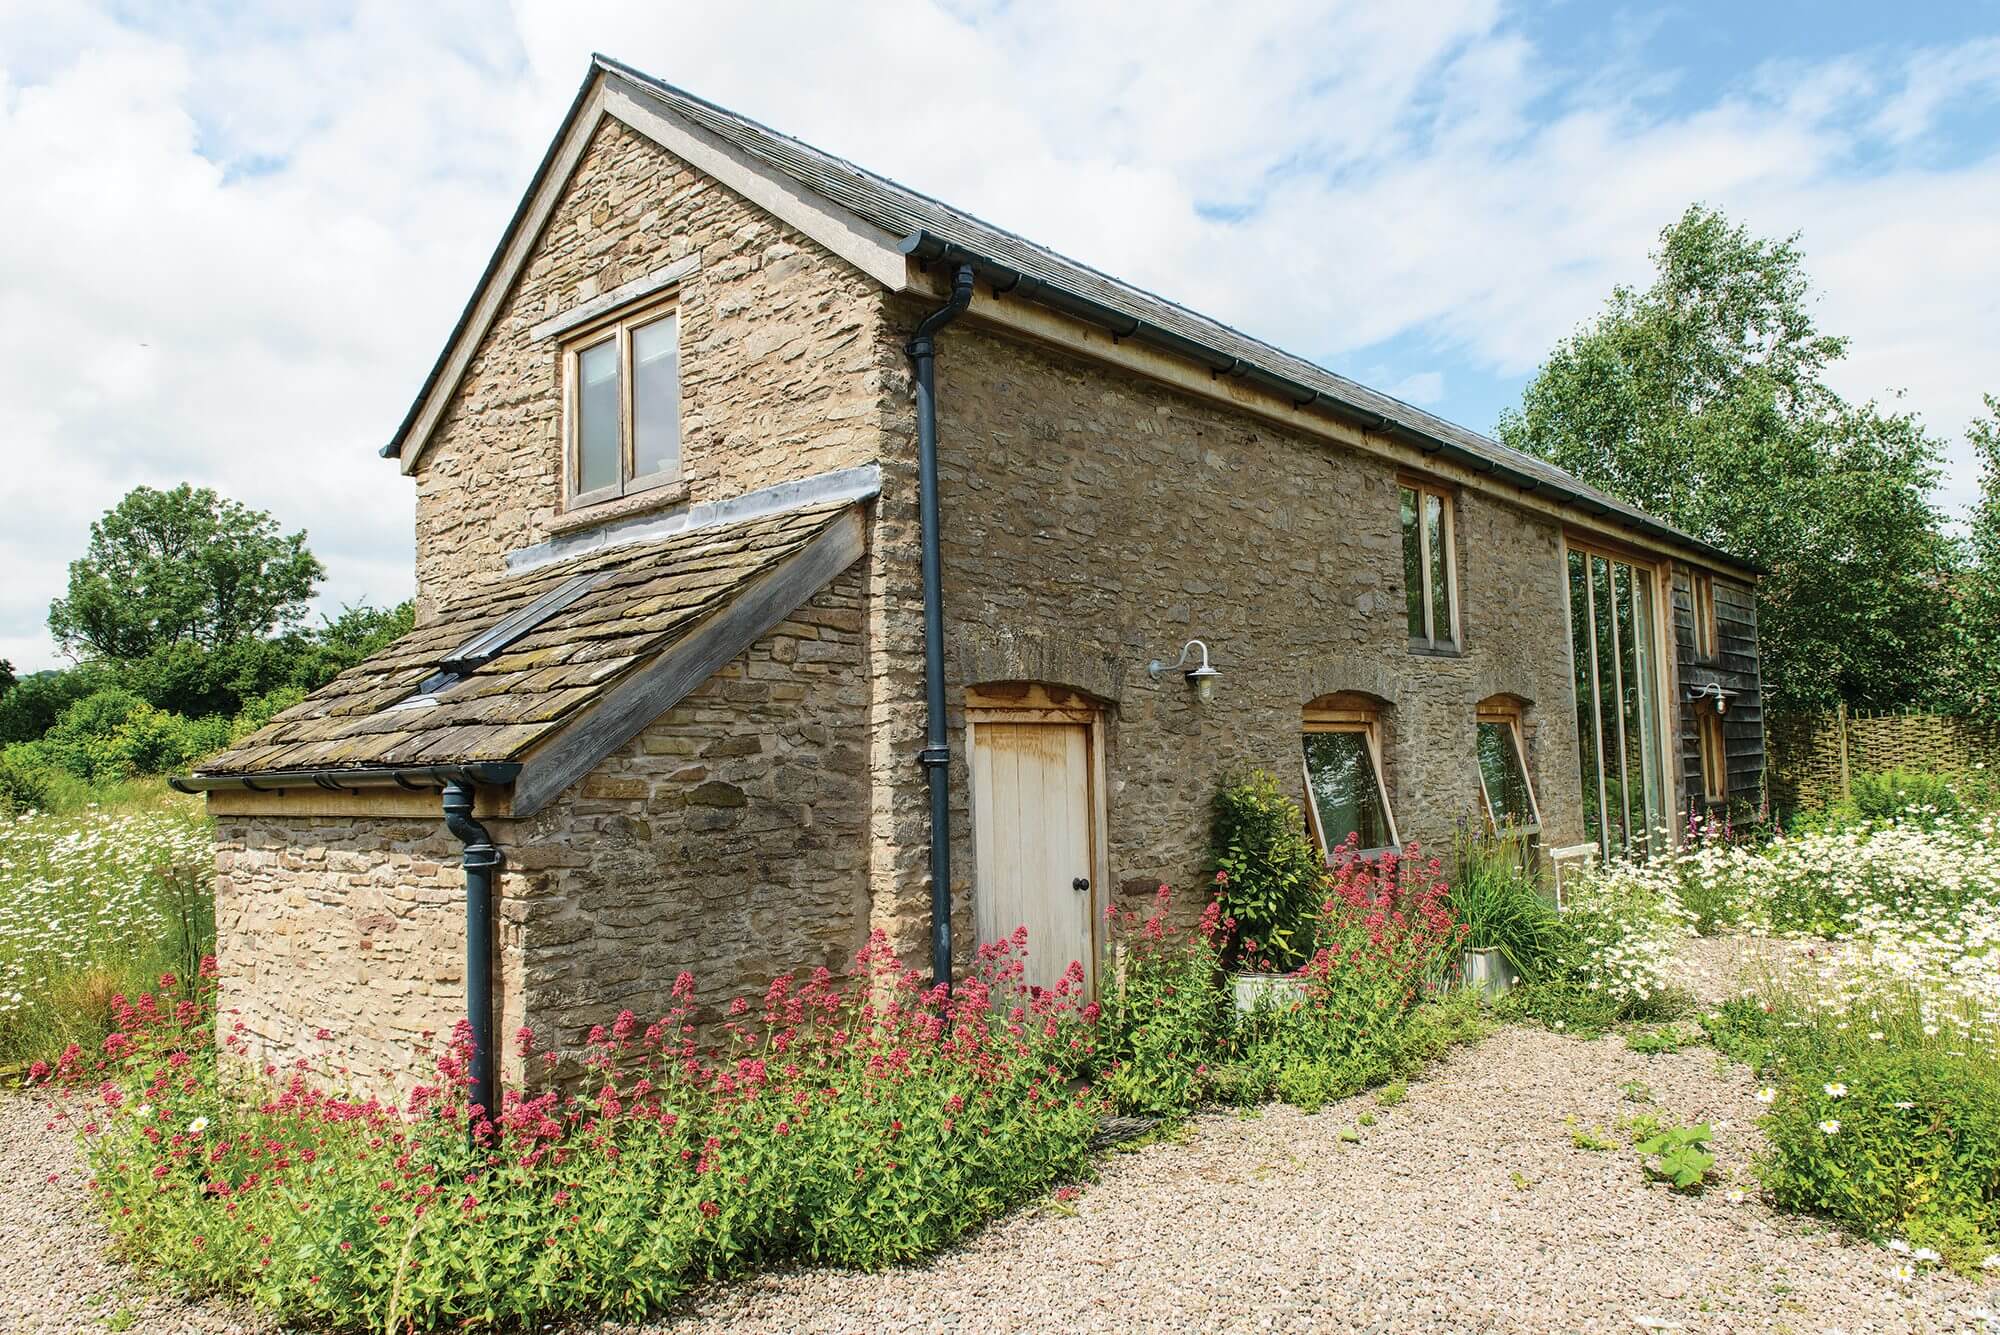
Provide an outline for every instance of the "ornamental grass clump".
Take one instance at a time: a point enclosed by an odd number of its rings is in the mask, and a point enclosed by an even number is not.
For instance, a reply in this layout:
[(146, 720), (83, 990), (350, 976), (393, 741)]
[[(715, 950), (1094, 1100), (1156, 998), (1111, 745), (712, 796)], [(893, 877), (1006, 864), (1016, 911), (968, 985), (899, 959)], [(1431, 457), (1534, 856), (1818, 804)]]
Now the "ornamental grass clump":
[(1464, 932), (1452, 915), (1439, 861), (1425, 858), (1413, 846), (1407, 855), (1392, 853), (1371, 860), (1338, 851), (1314, 928), (1317, 949), (1299, 973), (1303, 995), (1266, 1003), (1244, 1023), (1241, 1061), (1255, 1089), (1301, 1107), (1315, 1108), (1392, 1078), (1426, 1059), (1458, 1036), (1468, 1020), (1460, 1013), (1442, 1027), (1421, 1014), (1419, 1006), (1437, 996), (1460, 952)]
[(580, 1063), (536, 1050), (532, 1033), (516, 1035), (523, 1057), (549, 1074), (566, 1073), (569, 1092), (509, 1093), (493, 1116), (467, 1105), (468, 1039), (463, 1027), (436, 1062), (439, 1079), (399, 1107), (325, 1092), (324, 1072), (266, 1068), (261, 1085), (243, 1078), (245, 1038), (229, 1033), (218, 1064), (207, 998), (166, 1007), (152, 994), (120, 1005), (120, 1026), (94, 1061), (72, 1048), (54, 1073), (83, 1097), (76, 1109), (106, 1223), (123, 1254), (184, 1288), (247, 1297), (284, 1320), (372, 1330), (492, 1328), (571, 1315), (634, 1318), (657, 1311), (700, 1279), (788, 1258), (874, 1268), (929, 1253), (996, 1213), (1083, 1174), (1101, 1102), (1070, 1075), (1092, 1060), (1094, 1008), (1082, 1006), (1079, 966), (1047, 990), (1022, 987), (1022, 938), (982, 949), (975, 972), (948, 995), (902, 967), (877, 936), (843, 982), (825, 972), (774, 981), (759, 1014), (737, 1004), (720, 1051), (696, 1045), (694, 980), (683, 974), (668, 1015), (649, 1025), (628, 1012), (593, 1032)]

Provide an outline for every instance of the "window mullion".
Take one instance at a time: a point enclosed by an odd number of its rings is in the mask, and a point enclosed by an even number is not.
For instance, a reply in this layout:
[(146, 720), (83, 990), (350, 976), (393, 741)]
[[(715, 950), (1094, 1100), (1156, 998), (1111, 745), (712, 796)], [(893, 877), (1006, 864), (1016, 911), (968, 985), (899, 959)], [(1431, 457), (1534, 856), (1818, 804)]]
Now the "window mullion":
[(634, 438), (632, 343), (630, 325), (621, 324), (617, 331), (620, 371), (620, 412), (619, 495), (625, 495), (634, 474)]

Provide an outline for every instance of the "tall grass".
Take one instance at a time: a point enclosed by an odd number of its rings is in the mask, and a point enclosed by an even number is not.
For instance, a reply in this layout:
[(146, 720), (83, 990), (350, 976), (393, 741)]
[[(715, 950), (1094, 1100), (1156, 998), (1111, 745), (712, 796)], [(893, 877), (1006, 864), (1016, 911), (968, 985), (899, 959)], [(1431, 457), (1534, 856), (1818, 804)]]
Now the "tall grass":
[(72, 1041), (93, 1051), (110, 1031), (116, 997), (154, 990), (164, 971), (191, 981), (200, 957), (214, 949), (212, 832), (198, 800), (171, 793), (160, 782), (132, 782), (96, 789), (97, 803), (78, 795), (61, 810), (0, 817), (0, 1075), (36, 1060), (53, 1060)]

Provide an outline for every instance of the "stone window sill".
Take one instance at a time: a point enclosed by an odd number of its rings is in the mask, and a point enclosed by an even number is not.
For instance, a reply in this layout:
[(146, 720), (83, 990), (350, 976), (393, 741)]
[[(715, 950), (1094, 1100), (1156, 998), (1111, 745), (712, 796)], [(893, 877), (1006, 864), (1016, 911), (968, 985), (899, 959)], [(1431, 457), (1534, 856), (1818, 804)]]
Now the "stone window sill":
[(549, 520), (545, 527), (550, 535), (560, 535), (636, 516), (654, 513), (687, 502), (690, 493), (688, 483), (682, 481), (657, 487), (632, 495), (561, 511)]
[(1461, 647), (1450, 644), (1435, 645), (1422, 641), (1410, 641), (1410, 655), (1417, 657), (1447, 659), (1456, 659), (1464, 656)]

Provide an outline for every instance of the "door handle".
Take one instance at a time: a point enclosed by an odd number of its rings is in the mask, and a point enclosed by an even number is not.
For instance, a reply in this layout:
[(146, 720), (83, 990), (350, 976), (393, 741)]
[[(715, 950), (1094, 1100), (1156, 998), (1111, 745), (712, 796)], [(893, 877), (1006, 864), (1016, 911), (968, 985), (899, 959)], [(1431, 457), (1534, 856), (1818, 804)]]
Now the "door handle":
[(1090, 887), (1090, 882), (1087, 877), (1079, 876), (1072, 880), (1072, 889), (1079, 893), (1084, 893), (1089, 891)]

